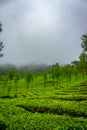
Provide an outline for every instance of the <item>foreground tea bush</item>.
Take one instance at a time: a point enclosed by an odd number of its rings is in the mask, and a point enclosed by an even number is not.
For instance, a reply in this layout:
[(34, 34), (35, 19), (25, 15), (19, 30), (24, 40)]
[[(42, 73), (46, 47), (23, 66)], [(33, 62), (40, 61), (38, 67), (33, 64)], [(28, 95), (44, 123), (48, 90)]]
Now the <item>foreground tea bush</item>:
[(33, 113), (27, 111), (21, 108), (16, 107), (12, 105), (9, 103), (8, 102), (8, 106), (5, 102), (2, 108), (0, 105), (0, 112), (2, 111), (3, 118), (3, 122), (5, 122), (7, 127), (8, 127), (9, 130), (17, 130), (15, 129), (22, 130), (22, 129), (29, 130), (34, 130), (32, 129), (41, 130), (50, 130), (48, 129), (52, 130), (63, 129), (67, 130), (67, 128), (70, 129), (80, 129), (82, 130), (87, 129), (87, 124), (86, 126), (87, 119), (81, 118), (74, 118), (69, 116), (63, 115), (62, 116), (50, 114), (41, 114), (37, 113), (37, 112), (33, 114)]

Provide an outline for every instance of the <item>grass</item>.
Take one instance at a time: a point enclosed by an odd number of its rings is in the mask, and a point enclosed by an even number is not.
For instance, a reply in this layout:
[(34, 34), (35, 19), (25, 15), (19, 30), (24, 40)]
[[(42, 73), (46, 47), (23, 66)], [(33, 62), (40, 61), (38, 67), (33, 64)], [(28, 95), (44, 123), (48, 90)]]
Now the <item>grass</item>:
[(77, 81), (73, 78), (71, 83), (67, 85), (65, 81), (64, 82), (60, 82), (58, 87), (57, 87), (55, 82), (55, 86), (53, 86), (51, 81), (50, 78), (47, 84), (46, 88), (44, 88), (43, 80), (37, 81), (36, 79), (33, 84), (32, 82), (31, 84), (28, 91), (26, 91), (26, 85), (24, 81), (24, 79), (20, 80), (17, 94), (17, 98), (15, 95), (15, 85), (16, 84), (12, 83), (10, 95), (8, 97), (7, 94), (9, 83), (9, 82), (5, 87), (3, 83), (0, 84), (0, 130), (86, 130), (87, 128), (87, 82), (86, 77), (84, 80), (81, 76)]

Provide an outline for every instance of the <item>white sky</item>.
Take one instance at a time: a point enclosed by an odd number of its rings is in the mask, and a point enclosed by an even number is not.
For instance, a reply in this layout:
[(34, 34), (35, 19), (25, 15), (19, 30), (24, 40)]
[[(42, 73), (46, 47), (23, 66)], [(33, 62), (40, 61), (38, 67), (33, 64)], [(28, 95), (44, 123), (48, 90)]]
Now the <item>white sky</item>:
[(3, 31), (0, 35), (0, 41), (3, 41), (5, 47), (3, 51), (4, 55), (4, 57), (0, 59), (1, 64), (2, 63), (11, 63), (19, 65), (21, 64), (40, 63), (45, 63), (50, 64), (58, 62), (62, 64), (68, 63), (74, 60), (78, 60), (79, 54), (80, 54), (82, 49), (81, 50), (80, 44), (81, 46), (81, 39), (80, 39), (82, 34), (87, 32), (87, 4), (86, 0), (13, 0), (0, 0), (0, 21), (3, 25)]

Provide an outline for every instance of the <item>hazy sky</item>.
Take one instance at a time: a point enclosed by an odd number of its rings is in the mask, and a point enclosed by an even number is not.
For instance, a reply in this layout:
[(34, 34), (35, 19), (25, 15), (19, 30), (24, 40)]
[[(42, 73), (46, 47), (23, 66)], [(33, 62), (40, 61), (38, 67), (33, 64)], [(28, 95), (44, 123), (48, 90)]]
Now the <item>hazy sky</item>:
[(7, 63), (20, 64), (41, 63), (45, 63), (50, 64), (58, 62), (61, 64), (66, 63), (68, 63), (74, 60), (77, 60), (81, 51), (82, 50), (80, 46), (81, 44), (81, 39), (80, 39), (82, 34), (87, 32), (87, 0), (0, 0), (0, 21), (3, 25), (3, 31), (0, 35), (0, 41), (3, 41), (5, 48), (3, 49), (4, 57), (0, 59), (0, 63)]

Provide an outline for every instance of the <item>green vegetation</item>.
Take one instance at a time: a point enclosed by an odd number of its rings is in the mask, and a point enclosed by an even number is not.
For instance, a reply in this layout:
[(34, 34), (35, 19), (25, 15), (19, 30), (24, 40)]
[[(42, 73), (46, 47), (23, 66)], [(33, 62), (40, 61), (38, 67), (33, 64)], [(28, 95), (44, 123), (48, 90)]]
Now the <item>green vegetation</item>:
[(15, 74), (15, 71), (12, 69), (11, 68), (8, 72), (8, 77), (10, 84), (9, 82), (8, 93), (8, 97), (9, 95), (11, 90), (12, 84), (13, 81), (12, 81)]
[(15, 96), (17, 96), (18, 88), (19, 81), (21, 74), (18, 72), (16, 72), (14, 76), (14, 80), (15, 84), (16, 92)]
[[(14, 78), (11, 79), (11, 90), (8, 97), (8, 88), (10, 84), (9, 79), (8, 82), (6, 77), (9, 75), (2, 75), (2, 79), (0, 83), (0, 129), (13, 130), (17, 130), (15, 129), (22, 130), (22, 129), (29, 130), (34, 130), (32, 129), (41, 130), (62, 130), (73, 129), (86, 130), (87, 128), (87, 118), (86, 120), (87, 114), (87, 78), (86, 74), (84, 80), (80, 72), (78, 72), (78, 77), (76, 81), (75, 73), (77, 76), (77, 69), (73, 68), (72, 78), (71, 82), (69, 82), (67, 87), (67, 81), (65, 76), (63, 73), (62, 67), (61, 70), (61, 74), (59, 78), (59, 84), (57, 87), (57, 80), (55, 76), (54, 81), (55, 87), (53, 84), (52, 80), (51, 73), (46, 73), (48, 74), (47, 78), (45, 72), (41, 74), (41, 73), (37, 75), (33, 74), (34, 79), (32, 84), (31, 80), (32, 74), (33, 73), (28, 73), (24, 75), (20, 75), (17, 71), (16, 73), (15, 71)], [(26, 93), (26, 84), (26, 80), (28, 84), (29, 82), (29, 86)], [(46, 85), (45, 90), (44, 87), (45, 83)], [(12, 70), (8, 71), (12, 73)], [(15, 91), (17, 95), (16, 97), (15, 95)], [(38, 75), (38, 79), (37, 81), (37, 77)]]
[(28, 91), (30, 83), (33, 79), (33, 77), (32, 73), (27, 73), (26, 76), (26, 80), (27, 88), (26, 86), (27, 90)]

